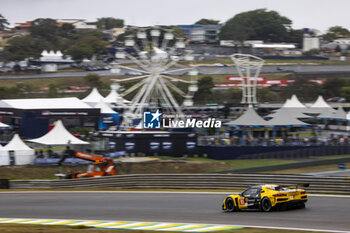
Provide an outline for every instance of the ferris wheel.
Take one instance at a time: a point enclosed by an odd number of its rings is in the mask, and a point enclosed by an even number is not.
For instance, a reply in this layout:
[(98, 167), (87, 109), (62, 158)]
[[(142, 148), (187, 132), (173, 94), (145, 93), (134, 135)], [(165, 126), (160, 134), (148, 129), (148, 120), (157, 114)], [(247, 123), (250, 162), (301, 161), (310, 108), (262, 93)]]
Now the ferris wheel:
[[(120, 128), (134, 127), (133, 119), (142, 119), (142, 115), (145, 110), (150, 111), (159, 109), (163, 112), (177, 116), (183, 116), (182, 109), (193, 105), (193, 96), (198, 90), (197, 81), (195, 77), (199, 72), (193, 67), (180, 64), (180, 60), (190, 61), (194, 60), (194, 56), (191, 51), (186, 50), (186, 44), (183, 38), (175, 38), (172, 29), (153, 28), (144, 28), (136, 30), (134, 34), (126, 37), (124, 43), (125, 48), (116, 52), (116, 58), (129, 60), (128, 65), (124, 65), (120, 63), (114, 63), (111, 73), (121, 73), (127, 71), (125, 74), (134, 75), (129, 78), (113, 79), (116, 86), (128, 82), (136, 82), (129, 88), (119, 95), (123, 97), (130, 95), (132, 96), (131, 103), (124, 114), (123, 121)], [(191, 79), (182, 79), (173, 76), (175, 75), (182, 75), (184, 74), (189, 75)], [(132, 49), (133, 53), (124, 51)], [(177, 99), (182, 99), (180, 104)], [(178, 87), (181, 82), (182, 88)], [(175, 99), (174, 95), (178, 96)]]

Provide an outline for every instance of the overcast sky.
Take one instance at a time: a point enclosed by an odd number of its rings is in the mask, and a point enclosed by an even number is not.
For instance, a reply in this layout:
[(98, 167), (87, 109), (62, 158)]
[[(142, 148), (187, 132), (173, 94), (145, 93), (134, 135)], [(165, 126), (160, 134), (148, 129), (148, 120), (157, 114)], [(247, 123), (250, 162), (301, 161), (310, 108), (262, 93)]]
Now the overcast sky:
[(218, 20), (224, 22), (238, 13), (259, 8), (264, 8), (277, 11), (282, 15), (290, 18), (293, 22), (293, 28), (297, 29), (306, 27), (318, 29), (325, 32), (330, 26), (339, 25), (350, 29), (350, 0), (0, 0), (0, 12), (4, 17), (8, 19), (12, 26), (17, 22), (22, 22), (33, 19), (46, 17), (58, 19), (67, 18), (80, 18), (94, 21), (98, 18), (103, 17), (114, 17), (124, 19), (126, 24), (133, 25), (144, 26), (160, 24), (164, 25), (191, 24), (202, 18), (209, 18)]

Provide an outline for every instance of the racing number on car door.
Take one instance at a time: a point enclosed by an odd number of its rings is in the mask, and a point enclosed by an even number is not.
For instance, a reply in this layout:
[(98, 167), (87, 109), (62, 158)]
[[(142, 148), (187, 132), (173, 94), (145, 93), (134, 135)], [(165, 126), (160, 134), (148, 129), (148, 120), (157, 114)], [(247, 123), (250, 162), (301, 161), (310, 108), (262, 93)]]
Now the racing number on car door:
[(241, 198), (239, 201), (240, 206), (241, 205), (245, 205), (245, 201), (244, 198)]

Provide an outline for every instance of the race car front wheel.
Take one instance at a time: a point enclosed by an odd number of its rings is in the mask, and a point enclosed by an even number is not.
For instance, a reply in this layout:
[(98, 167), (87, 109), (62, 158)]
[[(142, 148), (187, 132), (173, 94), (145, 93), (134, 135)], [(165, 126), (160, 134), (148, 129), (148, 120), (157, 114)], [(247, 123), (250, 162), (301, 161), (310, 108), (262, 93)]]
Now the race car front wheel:
[(229, 197), (230, 198), (227, 198), (225, 203), (226, 207), (226, 210), (230, 212), (231, 212), (235, 211), (236, 208), (235, 207), (233, 199)]
[(266, 197), (264, 197), (261, 202), (261, 206), (260, 208), (263, 212), (267, 212), (271, 211), (272, 207), (270, 199)]

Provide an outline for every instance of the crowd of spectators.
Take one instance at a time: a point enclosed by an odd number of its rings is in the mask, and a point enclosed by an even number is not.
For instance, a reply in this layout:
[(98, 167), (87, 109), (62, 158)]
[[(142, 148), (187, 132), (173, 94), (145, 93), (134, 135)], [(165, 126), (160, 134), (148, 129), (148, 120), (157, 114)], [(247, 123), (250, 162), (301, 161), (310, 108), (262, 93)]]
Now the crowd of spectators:
[(323, 145), (327, 146), (336, 145), (350, 145), (350, 137), (343, 135), (331, 135), (327, 138), (323, 137), (316, 137), (312, 136), (306, 137), (283, 137), (269, 138), (257, 137), (253, 138), (245, 137), (238, 137), (234, 136), (230, 138), (226, 138), (218, 136), (202, 136), (198, 138), (199, 145), (204, 146), (318, 146)]

